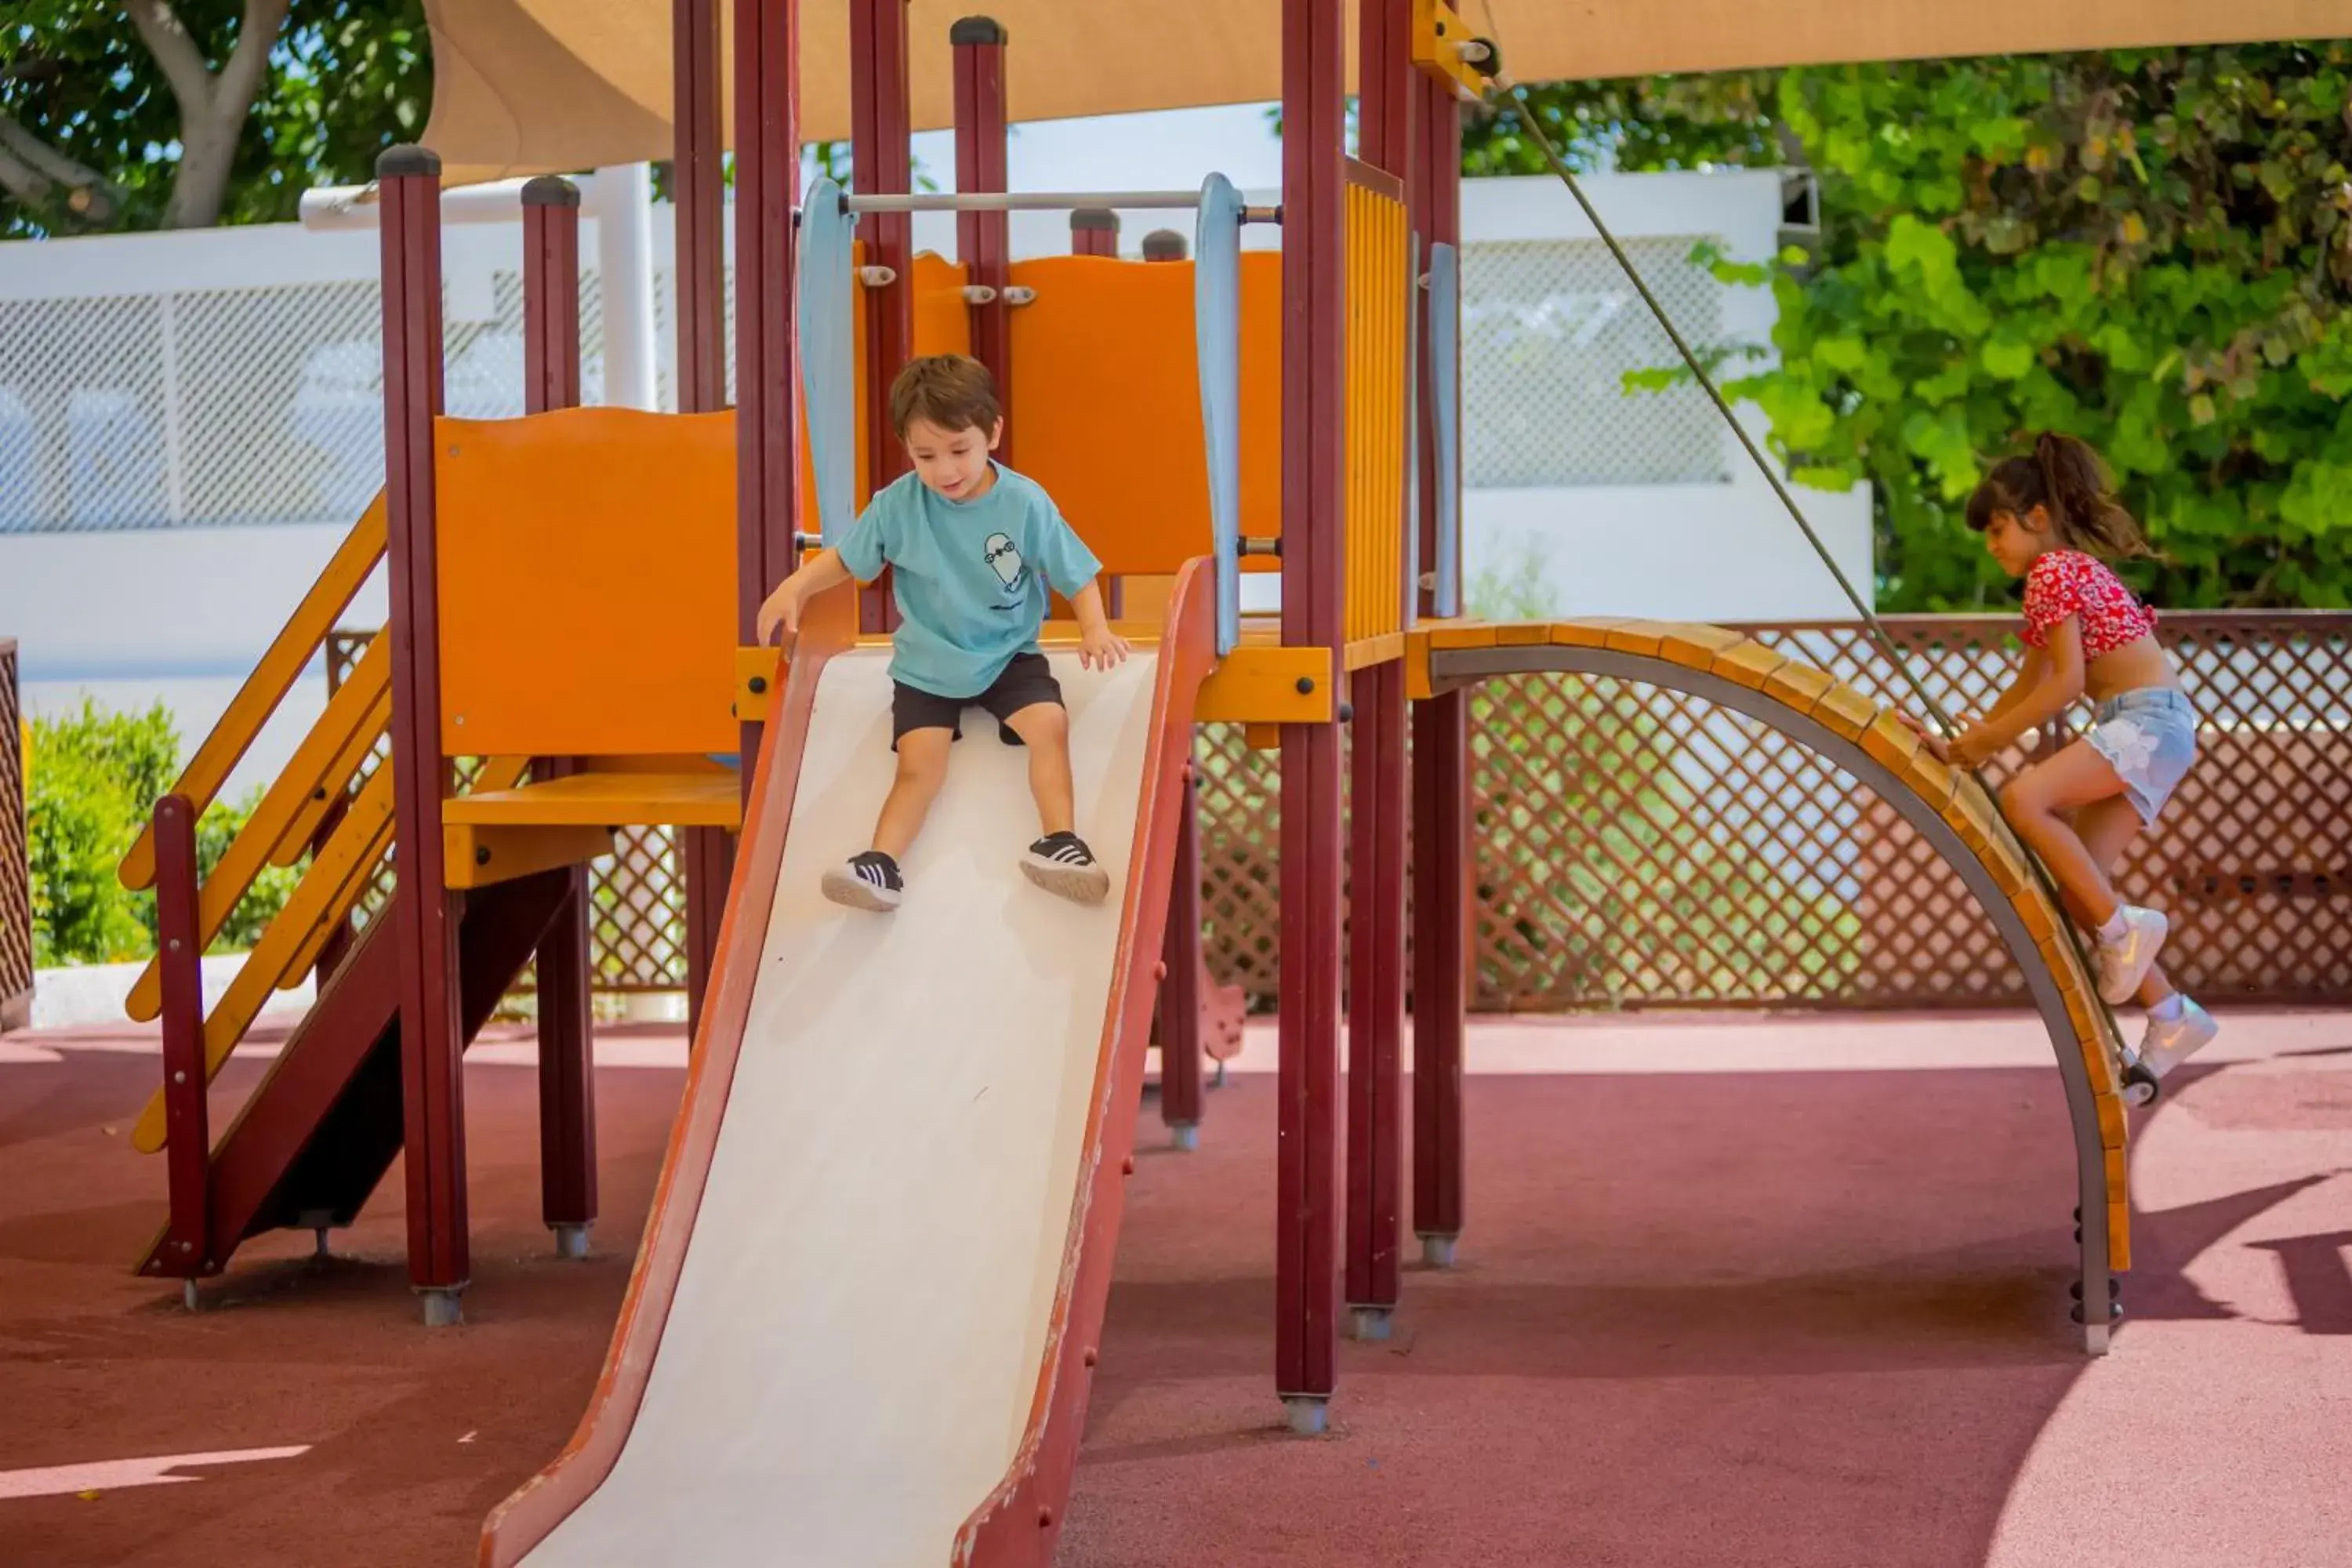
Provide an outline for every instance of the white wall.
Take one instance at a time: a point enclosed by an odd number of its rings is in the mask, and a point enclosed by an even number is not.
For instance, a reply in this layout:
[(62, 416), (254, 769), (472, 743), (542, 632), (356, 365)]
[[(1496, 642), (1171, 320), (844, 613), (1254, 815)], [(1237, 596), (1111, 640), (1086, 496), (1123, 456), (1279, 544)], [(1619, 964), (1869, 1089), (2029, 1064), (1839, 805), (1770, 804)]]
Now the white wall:
[[(173, 712), (191, 755), (344, 537), (343, 527), (288, 525), (264, 528), (161, 530), (93, 533), (0, 534), (0, 624), (19, 640), (20, 677), (28, 712), (47, 716), (77, 709), (86, 695), (111, 710), (138, 709), (162, 700)], [(285, 762), (326, 700), (323, 664), (309, 672), (231, 780), (232, 794), (267, 781)], [(380, 570), (355, 599), (345, 624), (381, 626), (387, 610)]]
[[(1853, 618), (1853, 611), (1805, 540), (1760, 478), (1723, 486), (1486, 490), (1470, 494), (1465, 510), (1465, 583), (1475, 584), (1481, 572), (1515, 573), (1530, 562), (1538, 567), (1553, 607), (1566, 616), (1620, 616), (1710, 622)], [(1843, 496), (1794, 488), (1791, 492), (1866, 604), (1871, 601), (1872, 537), (1868, 497), (1861, 489)]]
[[(1561, 613), (1705, 620), (1852, 618), (1852, 607), (1729, 428), (1717, 430), (1722, 484), (1471, 489), (1465, 497), (1465, 582), (1483, 570), (1512, 572), (1529, 560), (1539, 563), (1549, 596)], [(1761, 262), (1776, 255), (1782, 214), (1780, 175), (1771, 170), (1594, 176), (1582, 182), (1602, 220), (1621, 241), (1713, 237), (1732, 261)], [(1464, 247), (1532, 241), (1594, 241), (1598, 236), (1563, 184), (1548, 177), (1465, 181), (1463, 215)], [(1865, 604), (1873, 604), (1872, 496), (1867, 486), (1835, 494), (1790, 484), (1790, 492)], [(1778, 361), (1769, 344), (1776, 313), (1769, 289), (1735, 287), (1721, 295), (1721, 341), (1753, 346), (1747, 362), (1721, 374), (1747, 374)], [(1738, 408), (1750, 438), (1764, 450), (1769, 425), (1751, 404)], [(1638, 295), (1626, 284), (1617, 308), (1643, 311)], [(1659, 361), (1671, 361), (1671, 344), (1659, 336)]]

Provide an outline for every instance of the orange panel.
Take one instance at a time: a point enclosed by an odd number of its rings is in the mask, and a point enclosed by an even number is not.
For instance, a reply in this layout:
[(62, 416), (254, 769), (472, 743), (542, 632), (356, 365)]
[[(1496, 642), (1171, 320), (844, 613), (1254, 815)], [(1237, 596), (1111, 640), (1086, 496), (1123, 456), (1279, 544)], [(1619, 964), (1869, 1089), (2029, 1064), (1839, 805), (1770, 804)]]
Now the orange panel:
[(961, 293), (968, 275), (964, 267), (927, 251), (915, 256), (913, 269), (913, 350), (918, 356), (949, 353), (971, 354), (970, 309)]
[[(1021, 471), (1042, 484), (1111, 574), (1172, 574), (1184, 561), (1210, 552), (1211, 535), (1190, 263), (1140, 263), (1090, 257), (1052, 257), (1016, 262), (1011, 281), (1036, 289), (1036, 300), (1012, 312), (1013, 372), (1009, 417)], [(1280, 258), (1277, 252), (1245, 252), (1242, 258), (1243, 321), (1241, 447), (1244, 532), (1270, 539), (1280, 532)], [(1277, 570), (1273, 557), (1245, 559), (1244, 570)]]
[(678, 416), (617, 408), (583, 408), (507, 421), (437, 420), (439, 596), (443, 749), (450, 755), (734, 752), (740, 734), (730, 711), (736, 647), (736, 458), (732, 412)]

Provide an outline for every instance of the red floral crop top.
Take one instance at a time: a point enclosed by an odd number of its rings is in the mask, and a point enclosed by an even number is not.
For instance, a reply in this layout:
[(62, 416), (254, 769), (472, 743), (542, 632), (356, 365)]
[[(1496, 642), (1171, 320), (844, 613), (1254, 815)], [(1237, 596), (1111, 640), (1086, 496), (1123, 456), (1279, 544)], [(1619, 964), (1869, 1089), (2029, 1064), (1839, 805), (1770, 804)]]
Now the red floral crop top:
[(2061, 549), (2047, 551), (2036, 559), (2024, 580), (2022, 642), (2036, 649), (2045, 647), (2049, 631), (2070, 616), (2081, 616), (2083, 653), (2086, 661), (2154, 633), (2157, 613), (2138, 600), (2105, 563), (2083, 552)]

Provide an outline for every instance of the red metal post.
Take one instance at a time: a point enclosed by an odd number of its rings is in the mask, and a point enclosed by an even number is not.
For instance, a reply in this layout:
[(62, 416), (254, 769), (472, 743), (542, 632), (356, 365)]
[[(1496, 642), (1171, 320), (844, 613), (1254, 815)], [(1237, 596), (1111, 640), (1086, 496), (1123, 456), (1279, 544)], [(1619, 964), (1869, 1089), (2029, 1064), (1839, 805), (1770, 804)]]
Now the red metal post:
[[(555, 1235), (560, 1256), (583, 1257), (598, 1205), (592, 1041), (589, 899), (586, 868), (575, 868), (564, 875), (569, 888), (536, 951), (542, 1220)], [(525, 409), (530, 416), (579, 405), (581, 395), (579, 264), (579, 192), (568, 180), (544, 176), (528, 182), (521, 194), (524, 232)], [(533, 776), (550, 780), (573, 772), (574, 760), (567, 757), (535, 758)]]
[[(1345, 1294), (1360, 1338), (1383, 1338), (1399, 1297), (1402, 1220), (1406, 821), (1405, 706), (1402, 663), (1392, 660), (1360, 670), (1352, 680), (1354, 712), (1351, 745), (1348, 1108)], [(1359, 58), (1359, 159), (1402, 177), (1410, 163), (1414, 100), (1410, 57), (1412, 0), (1361, 0)]]
[(438, 157), (425, 149), (404, 145), (388, 150), (377, 159), (380, 212), (386, 480), (397, 890), (387, 916), (399, 951), (405, 1170), (411, 1282), (423, 1297), (427, 1324), (453, 1323), (469, 1275), (456, 910), (444, 872), (443, 805), (451, 780), (442, 748), (438, 656), (435, 420), (444, 406)]
[[(1278, 1091), (1276, 1384), (1297, 1430), (1320, 1431), (1336, 1382), (1339, 1045), (1342, 887), (1342, 778), (1340, 731), (1328, 723), (1281, 729), (1281, 915)], [(1345, 0), (1283, 0), (1283, 484), (1282, 635), (1285, 645), (1335, 650), (1325, 681), (1339, 681), (1344, 543), (1342, 532), (1345, 345)]]
[(1071, 213), (1069, 220), (1071, 234), (1071, 254), (1115, 258), (1118, 253), (1119, 217), (1116, 212), (1102, 208), (1079, 208)]
[[(956, 21), (949, 33), (954, 65), (954, 110), (957, 188), (960, 193), (1002, 192), (1008, 188), (1008, 129), (1005, 89), (1006, 30), (992, 18), (978, 15)], [(1003, 294), (1009, 284), (1009, 213), (959, 213), (958, 251), (970, 284), (993, 290), (991, 300), (969, 307), (972, 354), (992, 372), (1003, 395), (1009, 399), (1012, 384), (1010, 309)], [(1010, 464), (1018, 421), (1009, 418), (999, 458)]]
[(718, 0), (673, 0), (674, 144), (671, 179), (677, 237), (676, 249), (677, 406), (682, 413), (714, 412), (726, 406), (724, 229), (721, 97), (719, 89), (720, 21)]
[[(722, 110), (719, 79), (721, 44), (719, 0), (673, 0), (674, 106), (673, 194), (677, 223), (677, 395), (680, 413), (712, 413), (726, 407), (726, 366)], [(731, 862), (731, 842), (721, 829), (688, 828), (678, 834), (680, 865), (686, 889), (688, 1033), (695, 1035), (722, 918)]]
[[(861, 194), (908, 194), (912, 184), (907, 0), (849, 0), (853, 187)], [(911, 215), (871, 213), (858, 224), (864, 265), (888, 268), (894, 281), (866, 292), (866, 408), (869, 487), (877, 492), (908, 470), (908, 461), (888, 414), (889, 385), (913, 353)], [(886, 576), (861, 593), (861, 631), (890, 630), (897, 619)]]
[[(795, 567), (793, 536), (799, 486), (796, 427), (795, 323), (793, 308), (793, 226), (799, 172), (796, 72), (798, 6), (794, 0), (734, 0), (736, 145), (736, 392), (739, 440), (739, 642), (749, 647), (756, 638), (758, 608), (768, 592)], [(762, 726), (746, 722), (740, 738), (742, 784), (748, 807)]]
[[(1467, 694), (1454, 691), (1412, 705), (1412, 810), (1413, 1226), (1428, 1263), (1449, 1264), (1465, 1220), (1465, 1149), (1462, 1080), (1469, 982), (1472, 882), (1469, 837)], [(1449, 90), (1418, 70), (1412, 78), (1420, 110), (1408, 171), (1409, 200), (1418, 218), (1425, 255), (1429, 245), (1459, 243), (1461, 109)], [(1420, 561), (1427, 567), (1436, 557), (1437, 486), (1459, 484), (1459, 474), (1437, 472), (1430, 394), (1423, 371), (1420, 433)], [(1425, 357), (1430, 341), (1425, 314), (1417, 340)], [(1423, 615), (1434, 614), (1433, 597), (1425, 590), (1420, 605)], [(1459, 406), (1459, 385), (1435, 390)]]
[(1163, 951), (1164, 972), (1160, 988), (1159, 1033), (1161, 1065), (1161, 1117), (1178, 1148), (1195, 1148), (1202, 1115), (1202, 1041), (1201, 1036), (1201, 930), (1196, 763), (1188, 760), (1183, 771), (1183, 791)]
[(217, 1263), (209, 1229), (211, 1145), (206, 1099), (195, 813), (185, 796), (167, 795), (154, 806), (155, 889), (162, 1007), (160, 1014), (166, 1117), (169, 1211), (167, 1233), (160, 1252), (163, 1272), (191, 1280), (217, 1271)]

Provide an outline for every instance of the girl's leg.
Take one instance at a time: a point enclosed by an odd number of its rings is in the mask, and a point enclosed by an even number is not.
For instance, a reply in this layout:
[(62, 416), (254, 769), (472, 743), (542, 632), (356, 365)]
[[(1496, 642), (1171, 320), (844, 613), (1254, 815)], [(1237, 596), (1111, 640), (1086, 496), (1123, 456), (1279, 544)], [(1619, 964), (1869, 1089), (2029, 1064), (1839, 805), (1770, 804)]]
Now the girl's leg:
[(1044, 837), (1075, 831), (1074, 785), (1069, 749), (1069, 731), (1066, 709), (1055, 702), (1036, 702), (1012, 713), (1004, 721), (1027, 749), (1031, 786), (1037, 806)]
[[(2110, 877), (2122, 854), (2146, 826), (2129, 800), (2118, 795), (2096, 801), (2079, 808), (2074, 815), (2074, 830), (2099, 868)], [(2159, 967), (2152, 964), (2135, 999), (2150, 1007), (2174, 994), (2174, 989)]]
[(872, 848), (901, 861), (916, 837), (945, 779), (953, 731), (943, 727), (908, 731), (898, 742), (896, 778), (877, 822)]
[(2086, 742), (2078, 741), (2011, 780), (2000, 791), (2000, 805), (2011, 824), (2049, 868), (2074, 919), (2086, 929), (2096, 932), (2117, 912), (2120, 904), (2106, 876), (2105, 864), (2095, 855), (2065, 815), (2111, 800), (2135, 817), (2114, 766)]

